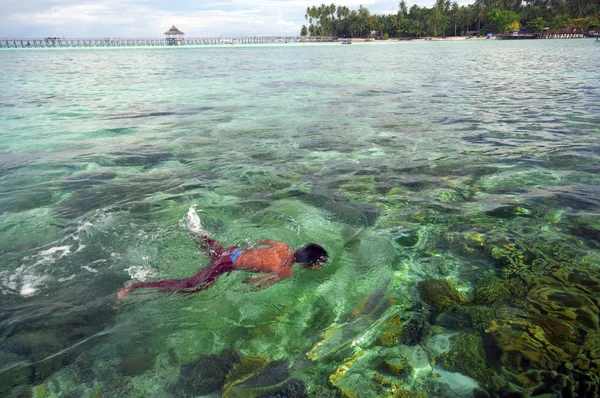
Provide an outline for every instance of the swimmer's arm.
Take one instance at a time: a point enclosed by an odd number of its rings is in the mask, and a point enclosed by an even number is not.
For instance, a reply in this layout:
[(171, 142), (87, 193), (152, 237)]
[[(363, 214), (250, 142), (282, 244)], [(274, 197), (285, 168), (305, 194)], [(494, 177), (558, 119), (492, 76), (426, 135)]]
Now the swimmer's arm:
[(282, 269), (277, 272), (273, 272), (267, 273), (258, 277), (249, 278), (244, 281), (246, 283), (252, 284), (258, 289), (262, 289), (268, 287), (281, 280), (292, 276), (293, 272), (291, 268)]
[(271, 272), (272, 273), (267, 273), (257, 277), (249, 278), (245, 279), (244, 282), (250, 284), (257, 284), (257, 283), (269, 278), (273, 278), (277, 276), (277, 273)]

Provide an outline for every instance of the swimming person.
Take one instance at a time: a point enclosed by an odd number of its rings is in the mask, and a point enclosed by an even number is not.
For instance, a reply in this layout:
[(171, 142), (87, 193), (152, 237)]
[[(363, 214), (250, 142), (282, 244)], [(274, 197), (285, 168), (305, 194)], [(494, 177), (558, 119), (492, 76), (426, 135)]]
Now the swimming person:
[(297, 262), (309, 269), (320, 269), (328, 259), (328, 255), (324, 248), (314, 243), (307, 244), (294, 252), (287, 244), (270, 240), (262, 240), (258, 242), (259, 248), (244, 250), (236, 246), (225, 248), (219, 243), (213, 239), (209, 235), (202, 227), (199, 218), (191, 207), (187, 219), (192, 221), (190, 229), (201, 249), (203, 249), (211, 259), (210, 263), (192, 276), (184, 279), (134, 283), (121, 288), (118, 293), (118, 298), (122, 299), (131, 291), (141, 288), (159, 288), (165, 291), (179, 291), (183, 293), (193, 293), (207, 289), (220, 276), (235, 270), (242, 270), (264, 274), (253, 278), (247, 278), (244, 282), (253, 284), (258, 288), (265, 288), (283, 279), (291, 277), (293, 273), (292, 265)]

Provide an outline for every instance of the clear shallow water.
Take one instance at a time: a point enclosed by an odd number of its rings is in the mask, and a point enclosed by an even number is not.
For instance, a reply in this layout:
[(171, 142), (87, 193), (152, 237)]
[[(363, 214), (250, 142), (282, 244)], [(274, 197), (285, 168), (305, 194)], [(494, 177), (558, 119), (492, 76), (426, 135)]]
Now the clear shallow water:
[[(600, 95), (596, 62), (598, 47), (592, 40), (441, 42), (164, 49), (7, 50), (0, 52), (0, 285), (1, 392), (86, 396), (192, 396), (190, 384), (177, 383), (182, 365), (232, 348), (244, 365), (233, 370), (222, 392), (230, 396), (261, 396), (290, 385), (279, 381), (284, 368), (312, 393), (375, 396), (404, 390), (439, 396), (470, 396), (473, 382), (491, 393), (533, 390), (514, 377), (529, 368), (566, 375), (577, 382), (597, 373), (592, 350), (597, 333), (596, 273), (598, 254), (598, 146)], [(112, 310), (116, 290), (132, 277), (149, 280), (186, 277), (207, 263), (179, 223), (191, 205), (195, 205), (207, 229), (226, 244), (248, 245), (262, 238), (282, 240), (296, 247), (313, 240), (328, 248), (332, 260), (323, 271), (297, 271), (294, 277), (257, 293), (241, 282), (247, 275), (232, 272), (209, 290), (193, 296), (169, 295), (151, 290), (134, 292), (118, 311)], [(421, 280), (450, 279), (470, 300), (449, 308), (426, 299)], [(534, 343), (516, 348), (506, 344), (517, 325), (566, 353), (543, 361), (530, 358)], [(519, 282), (524, 286), (520, 300), (477, 301), (476, 289), (495, 280)], [(487, 352), (464, 370), (439, 348), (439, 340), (451, 343), (458, 354), (462, 337)], [(593, 363), (570, 374), (563, 368), (579, 354)], [(499, 382), (472, 370), (484, 364), (501, 375)], [(564, 269), (585, 277), (559, 279)], [(403, 372), (389, 363), (409, 361)], [(572, 336), (560, 337), (564, 326), (572, 328)], [(554, 292), (541, 291), (553, 281)]]

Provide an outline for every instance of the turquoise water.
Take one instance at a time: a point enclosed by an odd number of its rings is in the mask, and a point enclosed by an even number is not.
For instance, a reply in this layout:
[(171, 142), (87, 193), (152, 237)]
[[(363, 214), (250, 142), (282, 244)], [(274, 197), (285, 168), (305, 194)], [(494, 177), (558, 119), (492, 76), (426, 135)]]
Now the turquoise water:
[[(509, 392), (585, 394), (599, 384), (598, 319), (600, 224), (599, 180), (600, 86), (597, 68), (598, 45), (590, 39), (511, 42), (491, 41), (385, 43), (178, 48), (2, 50), (0, 63), (0, 395), (85, 397), (256, 396), (383, 396), (472, 396), (474, 389), (497, 395)], [(136, 290), (115, 310), (115, 294), (126, 281), (184, 278), (208, 263), (181, 224), (190, 206), (194, 206), (205, 226), (220, 242), (248, 247), (260, 239), (277, 239), (297, 247), (314, 240), (327, 248), (331, 261), (320, 271), (296, 270), (294, 277), (257, 292), (242, 281), (249, 275), (237, 271), (223, 277), (209, 290), (190, 296)], [(452, 281), (428, 291), (428, 281)], [(450, 304), (435, 301), (448, 295)]]

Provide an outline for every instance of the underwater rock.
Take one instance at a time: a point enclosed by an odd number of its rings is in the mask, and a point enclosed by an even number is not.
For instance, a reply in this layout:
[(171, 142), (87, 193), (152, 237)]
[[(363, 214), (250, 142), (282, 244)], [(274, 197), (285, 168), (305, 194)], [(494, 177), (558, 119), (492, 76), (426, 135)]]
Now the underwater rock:
[(83, 347), (72, 350), (64, 350), (68, 352), (60, 353), (68, 343), (65, 336), (57, 334), (58, 330), (54, 330), (50, 329), (37, 332), (29, 331), (24, 331), (19, 334), (12, 335), (5, 341), (1, 348), (0, 357), (5, 356), (9, 358), (21, 357), (22, 365), (8, 371), (7, 374), (2, 376), (7, 378), (6, 382), (0, 382), (0, 390), (7, 388), (11, 384), (16, 385), (15, 380), (21, 380), (24, 374), (30, 374), (28, 382), (37, 384), (43, 382), (46, 378), (59, 369), (65, 364), (72, 362), (83, 348)]
[(93, 382), (94, 374), (94, 363), (90, 359), (89, 354), (87, 351), (80, 354), (72, 364), (73, 374), (73, 380), (79, 383), (89, 383)]
[(512, 205), (510, 206), (501, 206), (486, 212), (486, 215), (497, 218), (508, 219), (515, 217), (530, 217), (534, 213), (530, 210), (522, 206)]
[(439, 368), (435, 368), (434, 372), (438, 375), (437, 382), (448, 385), (451, 392), (451, 396), (462, 397), (473, 397), (476, 390), (479, 390), (480, 387), (476, 380), (463, 374), (456, 372), (452, 372)]
[(3, 352), (0, 356), (0, 369), (6, 369), (1, 373), (0, 382), (0, 393), (2, 395), (17, 386), (22, 385), (26, 385), (32, 372), (28, 366), (15, 366), (9, 369), (8, 366), (18, 363), (25, 359), (15, 354)]
[[(473, 313), (472, 306), (468, 306), (470, 307), (465, 307), (464, 311), (448, 312), (444, 312), (437, 314), (433, 322), (438, 327), (442, 327), (447, 329), (456, 330), (461, 330), (471, 328), (473, 325), (473, 318), (472, 320)], [(489, 322), (485, 324), (486, 329), (489, 323)], [(494, 312), (491, 309), (490, 312)]]
[(328, 384), (332, 387), (337, 387), (338, 383), (343, 380), (346, 374), (365, 353), (362, 349), (354, 356), (337, 367), (335, 371), (328, 377)]
[(428, 339), (425, 345), (429, 350), (431, 350), (434, 355), (438, 356), (449, 352), (451, 348), (451, 344), (450, 340), (451, 334), (438, 334), (440, 335), (435, 335)]
[(458, 333), (449, 337), (450, 343), (450, 350), (446, 353), (441, 354), (438, 359), (441, 366), (448, 371), (455, 372), (468, 376), (472, 379), (476, 380), (480, 385), (485, 386), (489, 385), (493, 374), (486, 360), (486, 354), (483, 347), (483, 341), (481, 335), (472, 334)]
[(290, 364), (286, 361), (275, 361), (268, 364), (258, 374), (251, 376), (237, 385), (238, 388), (253, 390), (253, 389), (276, 386), (286, 381), (290, 378), (289, 367)]
[(228, 374), (239, 360), (237, 353), (232, 350), (226, 350), (218, 355), (205, 355), (194, 361), (184, 364), (180, 371), (179, 378), (175, 385), (170, 386), (169, 390), (178, 395), (190, 395), (194, 396), (207, 394), (215, 391), (219, 389), (225, 384)]
[(223, 396), (228, 397), (262, 396), (269, 397), (288, 396), (285, 394), (291, 394), (290, 397), (304, 397), (306, 390), (304, 383), (297, 379), (292, 378), (289, 370), (290, 366), (290, 362), (283, 360), (271, 361), (265, 357), (245, 357), (237, 364), (233, 368), (227, 377), (227, 381), (223, 389)]
[(421, 239), (419, 231), (412, 226), (406, 223), (402, 224), (404, 225), (396, 226), (389, 231), (392, 238), (392, 243), (397, 249), (401, 249), (412, 248), (418, 245)]
[(122, 375), (127, 376), (137, 376), (142, 374), (153, 367), (155, 360), (155, 356), (150, 354), (141, 354), (122, 359), (119, 365), (119, 370)]
[(444, 279), (431, 280), (420, 281), (419, 286), (421, 296), (425, 302), (439, 311), (448, 311), (467, 302), (467, 298), (465, 294), (457, 290), (455, 286), (451, 281)]
[(395, 358), (386, 359), (385, 362), (388, 371), (392, 374), (402, 379), (410, 376), (413, 372), (413, 368), (405, 357), (399, 357)]
[[(395, 346), (395, 345), (399, 344), (399, 333), (398, 333), (394, 331), (391, 331), (383, 333), (379, 336), (379, 343), (384, 346), (389, 347)], [(401, 328), (400, 331), (402, 330)]]
[(569, 232), (574, 235), (580, 237), (585, 240), (588, 245), (595, 249), (600, 248), (600, 231), (597, 227), (592, 225), (588, 225), (584, 220), (578, 220), (570, 227)]
[[(386, 357), (381, 348), (377, 346), (367, 351), (363, 350), (358, 351), (351, 357), (338, 366), (335, 370), (328, 378), (328, 385), (336, 389), (338, 397), (355, 398), (374, 397), (382, 396), (376, 390), (392, 387), (390, 379), (379, 374), (373, 369), (385, 366), (382, 359)], [(388, 352), (392, 352), (397, 356), (397, 348), (383, 348)], [(373, 387), (373, 382), (377, 383), (377, 386)]]
[(302, 380), (296, 379), (289, 379), (283, 386), (278, 388), (274, 391), (259, 396), (259, 398), (306, 398), (309, 396), (306, 390), (306, 385)]
[(404, 328), (402, 324), (402, 319), (397, 315), (390, 318), (382, 327), (382, 332), (379, 336), (378, 341), (382, 346), (391, 347), (399, 344), (400, 340), (400, 336), (403, 332)]
[(442, 327), (438, 325), (436, 325), (431, 327), (431, 332), (434, 334), (441, 334), (445, 332), (445, 329)]
[(431, 327), (428, 320), (430, 315), (429, 311), (423, 310), (422, 305), (418, 304), (413, 309), (411, 316), (404, 326), (400, 335), (400, 343), (408, 345), (417, 345), (424, 341), (430, 333)]
[(326, 387), (316, 385), (310, 387), (307, 393), (309, 397), (314, 398), (336, 398), (337, 394), (335, 390), (326, 388)]

